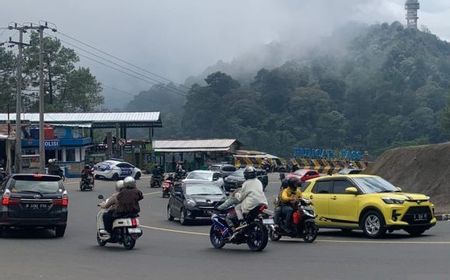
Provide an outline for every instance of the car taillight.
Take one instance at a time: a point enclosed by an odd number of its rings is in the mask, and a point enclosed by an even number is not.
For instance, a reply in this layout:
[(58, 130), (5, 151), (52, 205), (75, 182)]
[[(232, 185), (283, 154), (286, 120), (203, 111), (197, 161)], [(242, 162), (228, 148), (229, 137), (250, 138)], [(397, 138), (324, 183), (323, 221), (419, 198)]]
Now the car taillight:
[(55, 199), (53, 200), (53, 204), (58, 206), (67, 207), (69, 203), (68, 194), (67, 196), (67, 191), (64, 191), (64, 192), (61, 199)]
[(133, 218), (131, 219), (132, 227), (137, 227), (138, 225), (138, 220), (135, 218)]
[(20, 203), (20, 199), (18, 198), (11, 198), (10, 196), (10, 192), (5, 192), (2, 197), (2, 205), (7, 206), (12, 205), (16, 205)]

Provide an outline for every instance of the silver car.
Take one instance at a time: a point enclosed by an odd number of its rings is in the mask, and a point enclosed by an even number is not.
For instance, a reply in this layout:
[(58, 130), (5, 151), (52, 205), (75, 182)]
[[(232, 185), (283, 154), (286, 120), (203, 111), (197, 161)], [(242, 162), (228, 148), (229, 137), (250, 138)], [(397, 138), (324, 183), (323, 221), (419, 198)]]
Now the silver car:
[(194, 183), (211, 182), (215, 185), (220, 186), (218, 187), (223, 188), (224, 181), (220, 172), (208, 170), (196, 170), (189, 173), (188, 174), (186, 178), (181, 182), (186, 183)]

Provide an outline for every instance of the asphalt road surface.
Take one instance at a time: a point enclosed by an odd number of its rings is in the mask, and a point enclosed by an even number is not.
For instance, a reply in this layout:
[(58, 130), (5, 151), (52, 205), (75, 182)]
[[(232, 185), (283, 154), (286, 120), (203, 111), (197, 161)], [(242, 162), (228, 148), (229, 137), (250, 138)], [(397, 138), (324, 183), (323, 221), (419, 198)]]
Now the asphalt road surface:
[[(65, 237), (58, 239), (52, 238), (52, 231), (40, 230), (30, 232), (18, 230), (4, 232), (0, 238), (0, 279), (24, 280), (41, 279), (53, 280), (142, 279), (174, 280), (203, 279), (344, 279), (405, 279), (409, 280), (430, 279), (435, 280), (450, 279), (450, 222), (441, 222), (422, 237), (412, 238), (402, 232), (395, 233), (379, 240), (368, 240), (359, 232), (346, 235), (338, 231), (322, 231), (314, 244), (305, 244), (301, 240), (283, 239), (278, 242), (270, 242), (264, 251), (258, 253), (250, 252), (246, 245), (227, 245), (221, 250), (213, 249), (208, 238), (209, 225), (207, 221), (183, 227), (177, 222), (166, 221), (166, 211), (167, 199), (161, 198), (160, 189), (148, 189), (149, 178), (142, 178), (139, 182), (139, 186), (145, 194), (145, 198), (142, 202), (141, 223), (144, 227), (144, 234), (137, 242), (135, 249), (128, 251), (116, 244), (108, 244), (104, 247), (99, 247), (96, 242), (95, 220), (97, 209), (97, 194), (108, 195), (114, 190), (114, 182), (97, 180), (94, 192), (81, 192), (77, 190), (78, 180), (66, 180), (66, 186), (70, 193), (69, 222)], [(268, 198), (272, 199), (279, 185), (275, 178), (268, 188)]]

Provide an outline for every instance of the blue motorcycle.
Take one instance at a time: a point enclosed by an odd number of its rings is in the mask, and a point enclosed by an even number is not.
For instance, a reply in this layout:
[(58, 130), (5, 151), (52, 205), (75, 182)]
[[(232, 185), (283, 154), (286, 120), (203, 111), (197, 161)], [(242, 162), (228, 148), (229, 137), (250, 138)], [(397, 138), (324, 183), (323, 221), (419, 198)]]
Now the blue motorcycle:
[(211, 218), (212, 222), (210, 233), (210, 241), (214, 248), (219, 249), (228, 243), (237, 244), (247, 243), (248, 247), (253, 251), (262, 251), (266, 246), (268, 242), (268, 232), (265, 221), (267, 206), (265, 205), (260, 205), (253, 209), (246, 215), (244, 217), (247, 224), (246, 226), (234, 232), (233, 231), (238, 225), (233, 206), (223, 211), (216, 210), (217, 213), (212, 214)]

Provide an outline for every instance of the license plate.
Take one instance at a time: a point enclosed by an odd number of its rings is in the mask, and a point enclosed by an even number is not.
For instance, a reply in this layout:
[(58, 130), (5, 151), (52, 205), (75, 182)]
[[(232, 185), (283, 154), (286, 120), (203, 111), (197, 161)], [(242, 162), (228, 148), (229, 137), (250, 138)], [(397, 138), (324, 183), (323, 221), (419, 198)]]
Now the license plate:
[(426, 213), (422, 213), (420, 214), (414, 214), (414, 221), (423, 221), (428, 219), (428, 215)]
[(143, 231), (139, 228), (129, 228), (128, 231), (129, 233), (138, 234), (139, 234)]
[(25, 206), (26, 209), (35, 210), (44, 209), (48, 209), (49, 204), (35, 203), (29, 203), (25, 204)]
[(263, 219), (263, 224), (268, 225), (273, 225), (274, 224), (274, 220), (270, 218), (271, 219)]

